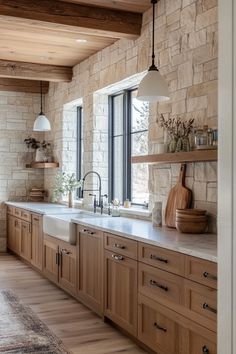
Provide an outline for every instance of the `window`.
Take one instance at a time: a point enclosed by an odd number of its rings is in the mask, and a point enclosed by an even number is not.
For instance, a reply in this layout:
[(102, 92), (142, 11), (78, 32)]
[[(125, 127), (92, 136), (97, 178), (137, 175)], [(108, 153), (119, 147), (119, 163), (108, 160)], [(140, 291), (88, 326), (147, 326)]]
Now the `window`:
[[(79, 181), (82, 177), (83, 179), (83, 109), (80, 105), (78, 108), (77, 106), (77, 164), (76, 168), (77, 174), (77, 178)], [(80, 187), (77, 192), (77, 195), (80, 199), (81, 195), (81, 192)]]
[(122, 203), (128, 198), (134, 204), (141, 205), (148, 201), (149, 197), (148, 188), (148, 168), (146, 164), (131, 165), (131, 156), (144, 155), (148, 153), (148, 124), (149, 108), (148, 103), (144, 103), (137, 100), (137, 89), (124, 91), (110, 97), (109, 128), (109, 193), (110, 199), (118, 198)]

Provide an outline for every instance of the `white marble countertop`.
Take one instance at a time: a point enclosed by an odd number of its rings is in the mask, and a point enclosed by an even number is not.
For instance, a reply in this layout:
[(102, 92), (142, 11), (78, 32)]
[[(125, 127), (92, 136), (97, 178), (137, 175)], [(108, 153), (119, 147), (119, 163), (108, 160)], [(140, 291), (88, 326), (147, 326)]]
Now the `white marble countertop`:
[(111, 233), (149, 244), (197, 257), (210, 261), (217, 262), (217, 235), (213, 234), (204, 234), (200, 235), (192, 234), (181, 234), (176, 230), (163, 227), (159, 228), (153, 227), (151, 222), (142, 220), (119, 217), (113, 217), (88, 219), (84, 218), (81, 220), (77, 218), (74, 220), (72, 215), (72, 222), (88, 227), (92, 227)]
[(182, 234), (174, 229), (153, 227), (151, 222), (142, 220), (120, 217), (99, 217), (97, 213), (95, 218), (91, 217), (91, 213), (87, 218), (85, 214), (81, 215), (81, 218), (78, 217), (79, 211), (78, 209), (69, 208), (59, 204), (23, 202), (6, 202), (6, 204), (44, 215), (63, 214), (71, 214), (71, 221), (75, 223), (88, 227), (93, 227), (108, 232), (142, 242), (197, 257), (210, 261), (217, 262), (217, 235), (211, 234), (204, 234), (200, 235), (192, 234)]
[(79, 209), (75, 208), (68, 208), (67, 206), (59, 204), (49, 203), (29, 202), (16, 202), (9, 201), (5, 202), (6, 205), (13, 206), (19, 208), (24, 209), (28, 211), (33, 212), (44, 215), (51, 214), (49, 215), (56, 214), (77, 214)]

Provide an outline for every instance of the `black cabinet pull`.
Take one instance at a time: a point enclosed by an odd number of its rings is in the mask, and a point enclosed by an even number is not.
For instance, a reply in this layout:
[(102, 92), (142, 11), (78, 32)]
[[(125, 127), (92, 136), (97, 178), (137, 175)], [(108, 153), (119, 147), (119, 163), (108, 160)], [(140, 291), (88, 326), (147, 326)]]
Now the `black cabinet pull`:
[(149, 282), (150, 286), (157, 287), (167, 292), (168, 291), (168, 287), (165, 286), (160, 284), (154, 280), (151, 279)]
[(202, 351), (203, 354), (210, 354), (210, 353), (209, 349), (205, 346), (203, 346)]
[(217, 281), (217, 276), (211, 274), (207, 272), (204, 272), (203, 275), (205, 278), (211, 279)]
[(217, 314), (217, 310), (211, 307), (206, 303), (203, 304), (203, 309), (205, 309), (213, 313)]
[(162, 258), (152, 254), (150, 256), (151, 259), (159, 261), (167, 264), (168, 262), (168, 260)]
[(161, 331), (166, 332), (167, 332), (167, 329), (163, 327), (162, 327), (155, 322), (154, 324), (153, 324), (155, 328)]

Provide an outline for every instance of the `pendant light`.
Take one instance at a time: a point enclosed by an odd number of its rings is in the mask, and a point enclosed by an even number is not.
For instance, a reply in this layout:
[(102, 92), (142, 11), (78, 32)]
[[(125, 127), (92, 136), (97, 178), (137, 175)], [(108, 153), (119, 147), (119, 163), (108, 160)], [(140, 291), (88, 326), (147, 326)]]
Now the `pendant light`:
[(165, 101), (169, 100), (169, 92), (167, 83), (164, 78), (160, 74), (160, 73), (155, 64), (155, 53), (154, 49), (155, 41), (155, 5), (157, 4), (157, 0), (151, 0), (151, 4), (153, 5), (153, 17), (152, 40), (152, 64), (149, 69), (147, 73), (140, 83), (138, 91), (137, 97), (140, 101), (153, 102), (158, 102)]
[(50, 131), (51, 129), (51, 125), (48, 119), (44, 114), (42, 109), (43, 103), (42, 83), (42, 82), (41, 80), (40, 85), (41, 103), (41, 110), (39, 114), (34, 123), (33, 131)]

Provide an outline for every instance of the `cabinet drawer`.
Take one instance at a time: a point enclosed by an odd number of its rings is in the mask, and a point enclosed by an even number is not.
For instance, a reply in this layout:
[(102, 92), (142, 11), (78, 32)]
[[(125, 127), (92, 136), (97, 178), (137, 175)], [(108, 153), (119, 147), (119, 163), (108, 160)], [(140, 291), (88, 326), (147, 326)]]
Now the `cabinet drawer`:
[(180, 275), (184, 275), (184, 271), (185, 257), (184, 255), (177, 252), (170, 251), (163, 248), (158, 247), (154, 246), (150, 246), (142, 243), (139, 243), (139, 261), (140, 261), (153, 266), (172, 273)]
[(191, 310), (192, 314), (192, 319), (197, 321), (206, 327), (212, 330), (216, 331), (217, 311), (217, 290), (195, 283), (191, 281), (185, 280), (185, 304), (187, 308)]
[(184, 297), (184, 279), (178, 276), (158, 269), (141, 263), (139, 263), (138, 273), (139, 275), (139, 292), (146, 296), (162, 303), (166, 303), (166, 301), (170, 302), (174, 304), (182, 304)]
[(21, 209), (17, 208), (14, 208), (14, 215), (19, 218), (21, 217)]
[(187, 349), (186, 347), (186, 354), (188, 353), (195, 354), (217, 354), (217, 351), (216, 340), (214, 340), (212, 335), (207, 336), (203, 336), (193, 331), (189, 331), (188, 338), (188, 344), (189, 348)]
[(180, 328), (179, 324), (173, 319), (171, 315), (173, 311), (168, 310), (168, 314), (166, 314), (166, 308), (159, 304), (139, 294), (138, 315), (138, 339), (144, 343), (156, 352), (162, 354), (179, 354), (180, 352), (179, 348)]
[(86, 234), (90, 235), (99, 236), (101, 236), (102, 238), (103, 232), (96, 229), (90, 228), (92, 227), (81, 226), (79, 225), (77, 229), (77, 232)]
[(186, 264), (185, 275), (187, 278), (200, 283), (206, 285), (215, 289), (217, 289), (217, 264), (213, 262), (211, 262), (197, 258), (188, 256), (187, 258), (186, 256)]
[(21, 210), (21, 212), (20, 216), (22, 220), (26, 221), (31, 222), (31, 213), (29, 211)]
[(15, 215), (14, 214), (15, 209), (14, 211), (15, 208), (12, 206), (8, 206), (7, 209), (7, 213), (11, 215)]
[(120, 254), (136, 260), (137, 259), (138, 249), (138, 244), (136, 241), (127, 239), (125, 238), (110, 234), (106, 233), (104, 234), (105, 240), (105, 248), (113, 252), (117, 252)]

